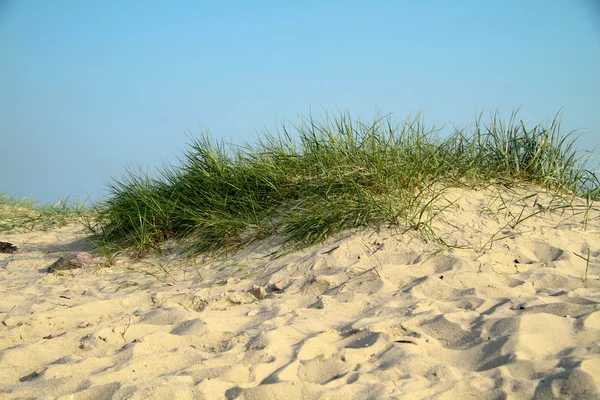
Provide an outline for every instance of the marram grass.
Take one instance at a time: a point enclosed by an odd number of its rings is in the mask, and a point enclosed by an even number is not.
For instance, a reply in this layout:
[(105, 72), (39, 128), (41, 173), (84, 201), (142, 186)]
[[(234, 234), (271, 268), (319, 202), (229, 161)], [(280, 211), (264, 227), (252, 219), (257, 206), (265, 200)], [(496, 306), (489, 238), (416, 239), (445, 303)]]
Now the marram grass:
[(51, 205), (39, 205), (35, 201), (24, 198), (16, 198), (7, 194), (0, 193), (0, 234), (16, 233), (34, 231), (43, 231), (67, 225), (71, 223), (89, 218), (91, 218), (91, 210), (86, 209), (84, 202), (79, 199), (72, 201), (68, 199), (62, 199), (55, 204)]
[(124, 178), (109, 183), (109, 197), (99, 206), (96, 224), (101, 227), (106, 241), (135, 248), (142, 254), (169, 238), (184, 239), (197, 252), (234, 248), (271, 235), (280, 235), (291, 244), (301, 246), (311, 245), (345, 229), (386, 224), (411, 229), (427, 229), (434, 207), (444, 188), (460, 186), (486, 187), (492, 184), (534, 184), (557, 192), (583, 195), (593, 199), (598, 197), (598, 180), (595, 173), (586, 169), (586, 153), (576, 150), (573, 134), (561, 135), (558, 114), (550, 124), (528, 127), (513, 113), (508, 122), (502, 122), (496, 112), (486, 124), (480, 118), (471, 129), (456, 129), (447, 137), (441, 139), (435, 126), (428, 127), (420, 116), (397, 123), (389, 115), (366, 123), (344, 114), (319, 120), (312, 117), (304, 118), (294, 128), (266, 134), (253, 145), (229, 145), (205, 135), (193, 139), (179, 166), (162, 167), (159, 178), (151, 178), (146, 172), (129, 169)]

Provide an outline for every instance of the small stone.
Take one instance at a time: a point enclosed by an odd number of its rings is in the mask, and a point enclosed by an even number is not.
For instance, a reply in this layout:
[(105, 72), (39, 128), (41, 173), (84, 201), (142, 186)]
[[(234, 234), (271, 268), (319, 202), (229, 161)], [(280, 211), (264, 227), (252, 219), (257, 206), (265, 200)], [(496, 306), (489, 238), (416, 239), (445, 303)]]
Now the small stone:
[(250, 295), (249, 293), (241, 292), (236, 292), (227, 295), (226, 298), (230, 303), (238, 305), (241, 304), (249, 304), (255, 301), (255, 298)]
[(325, 300), (322, 298), (320, 298), (314, 305), (315, 308), (320, 309), (324, 309), (326, 307)]
[(79, 348), (83, 350), (92, 350), (94, 348), (93, 344), (90, 343), (86, 341), (87, 342), (84, 342), (80, 343)]
[(240, 280), (237, 278), (233, 277), (229, 277), (226, 281), (226, 284), (229, 285), (234, 285), (238, 283), (239, 283)]
[(267, 296), (266, 289), (262, 286), (253, 286), (253, 288), (249, 291), (255, 298), (260, 300), (261, 299), (265, 298)]
[(94, 257), (90, 254), (85, 252), (80, 252), (78, 253), (68, 253), (64, 256), (61, 257), (55, 262), (47, 268), (47, 272), (52, 272), (59, 271), (76, 269), (81, 268)]
[(16, 252), (18, 248), (14, 245), (10, 243), (6, 242), (0, 242), (0, 253), (6, 253), (11, 254)]

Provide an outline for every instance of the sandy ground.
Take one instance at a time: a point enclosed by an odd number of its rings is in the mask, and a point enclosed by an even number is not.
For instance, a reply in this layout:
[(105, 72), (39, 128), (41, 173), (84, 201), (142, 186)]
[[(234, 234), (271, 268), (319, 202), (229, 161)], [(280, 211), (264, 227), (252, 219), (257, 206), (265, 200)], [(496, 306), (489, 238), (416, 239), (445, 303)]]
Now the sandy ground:
[(224, 260), (188, 259), (175, 255), (154, 256), (140, 262), (122, 258), (109, 263), (99, 255), (83, 269), (51, 273), (43, 271), (65, 251), (92, 251), (83, 233), (73, 226), (42, 232), (23, 233), (0, 236), (20, 248), (16, 254), (0, 254), (0, 398), (128, 399), (358, 399), (381, 398), (414, 399), (600, 399), (600, 212), (592, 210), (585, 215), (585, 201), (576, 198), (569, 207), (546, 195), (517, 200), (489, 192), (453, 191), (455, 201), (435, 223), (436, 231), (451, 247), (413, 231), (370, 230), (353, 233), (301, 251), (281, 251), (271, 240), (256, 244)]

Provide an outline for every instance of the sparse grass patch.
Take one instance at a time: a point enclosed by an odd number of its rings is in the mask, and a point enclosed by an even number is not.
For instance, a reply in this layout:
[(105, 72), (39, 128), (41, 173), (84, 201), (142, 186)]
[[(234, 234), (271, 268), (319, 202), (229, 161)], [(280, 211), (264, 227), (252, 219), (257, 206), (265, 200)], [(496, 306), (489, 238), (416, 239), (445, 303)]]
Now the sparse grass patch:
[(61, 200), (53, 205), (37, 205), (34, 201), (27, 199), (18, 199), (6, 194), (0, 194), (0, 233), (6, 233), (25, 232), (37, 230), (47, 230), (58, 227), (64, 226), (70, 223), (78, 222), (83, 218), (96, 218), (91, 216), (91, 210), (87, 209), (81, 200), (71, 201), (69, 199)]
[[(441, 206), (445, 190), (452, 187), (482, 188), (497, 185), (533, 184), (557, 193), (587, 196), (589, 204), (598, 196), (599, 181), (595, 173), (586, 169), (586, 153), (576, 150), (574, 134), (561, 135), (559, 115), (549, 124), (529, 127), (514, 114), (504, 123), (496, 112), (486, 124), (480, 116), (472, 128), (458, 129), (443, 139), (435, 126), (427, 126), (420, 116), (397, 123), (389, 116), (362, 123), (345, 114), (318, 120), (308, 116), (292, 129), (285, 126), (278, 133), (267, 133), (253, 145), (228, 145), (204, 135), (192, 140), (179, 165), (160, 169), (160, 178), (153, 178), (143, 171), (129, 170), (123, 178), (110, 183), (108, 199), (100, 205), (92, 225), (99, 226), (106, 241), (132, 248), (141, 256), (170, 238), (185, 240), (195, 252), (213, 251), (238, 248), (264, 236), (281, 235), (288, 244), (307, 247), (345, 229), (385, 224), (432, 233), (430, 222), (448, 206)], [(513, 217), (515, 225), (532, 216), (523, 212)], [(543, 212), (535, 203), (535, 212)]]

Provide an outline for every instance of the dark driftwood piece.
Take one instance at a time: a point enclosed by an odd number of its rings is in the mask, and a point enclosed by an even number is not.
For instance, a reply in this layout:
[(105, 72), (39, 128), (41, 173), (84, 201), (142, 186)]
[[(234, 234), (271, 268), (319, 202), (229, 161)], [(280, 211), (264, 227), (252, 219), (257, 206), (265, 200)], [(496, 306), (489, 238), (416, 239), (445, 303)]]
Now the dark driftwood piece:
[(14, 245), (10, 243), (6, 242), (0, 242), (0, 253), (12, 253), (16, 252), (18, 248)]

